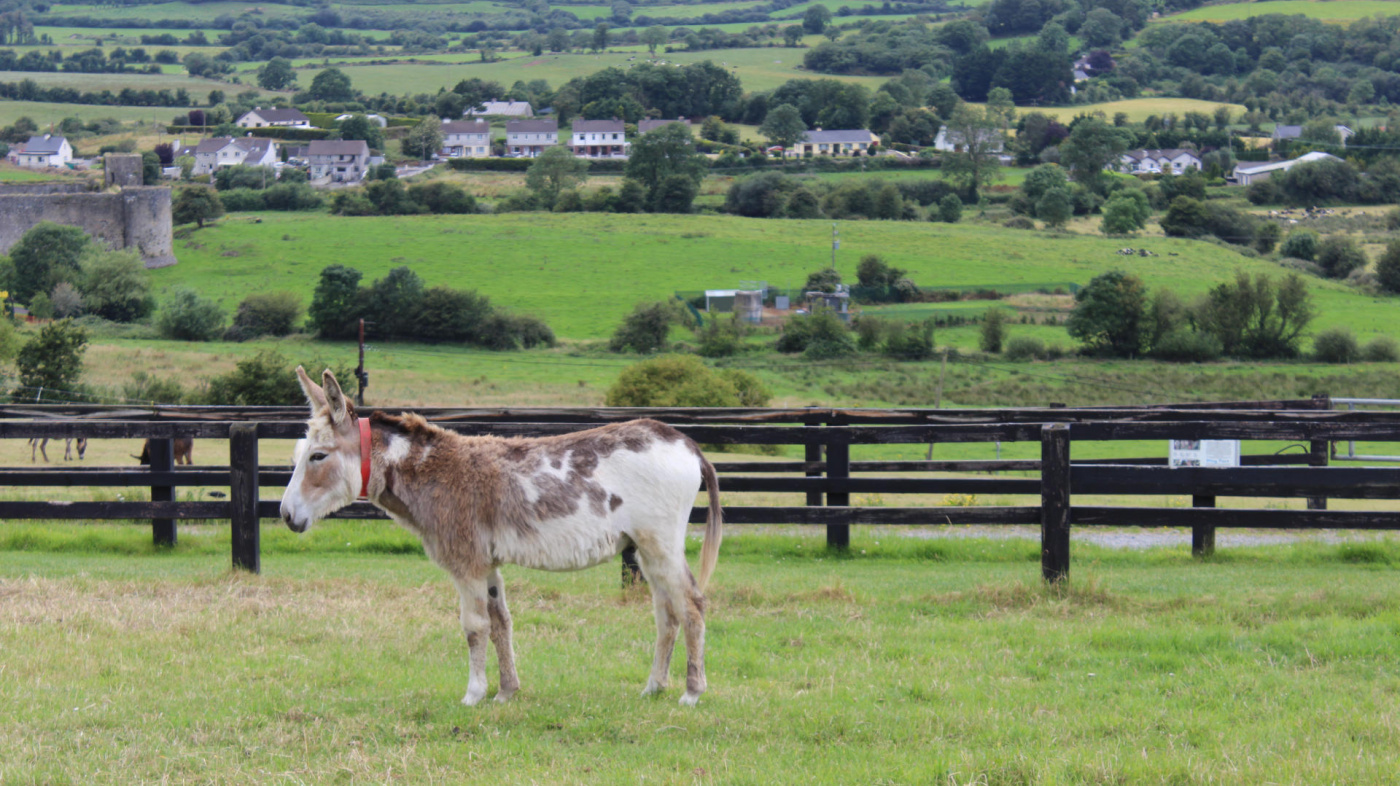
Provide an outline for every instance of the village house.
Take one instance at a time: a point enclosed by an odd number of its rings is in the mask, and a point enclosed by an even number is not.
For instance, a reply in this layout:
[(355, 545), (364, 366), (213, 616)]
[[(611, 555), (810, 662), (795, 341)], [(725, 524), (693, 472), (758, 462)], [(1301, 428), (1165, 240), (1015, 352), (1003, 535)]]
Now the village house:
[(314, 140), (309, 143), (307, 155), (310, 166), (310, 176), (313, 181), (327, 179), (331, 182), (358, 182), (365, 176), (370, 164), (370, 152), (367, 143), (362, 140), (344, 141)]
[(1273, 174), (1287, 171), (1297, 164), (1327, 160), (1340, 161), (1339, 157), (1323, 152), (1313, 151), (1291, 160), (1268, 162), (1244, 162), (1237, 164), (1230, 178), (1240, 185), (1247, 185), (1269, 179)]
[(514, 157), (536, 157), (548, 147), (558, 145), (558, 122), (553, 119), (530, 119), (507, 121), (507, 155)]
[(847, 130), (823, 130), (819, 128), (807, 132), (802, 139), (793, 146), (791, 154), (799, 157), (812, 156), (854, 156), (868, 153), (873, 154), (879, 143), (879, 137), (867, 129)]
[(193, 156), (196, 161), (191, 174), (200, 175), (211, 174), (221, 168), (231, 166), (250, 166), (273, 167), (279, 159), (277, 143), (271, 139), (251, 137), (225, 137), (203, 140), (192, 148), (183, 148), (177, 151), (176, 157), (187, 154)]
[(534, 118), (534, 112), (529, 102), (525, 101), (486, 101), (481, 104), (481, 110), (469, 108), (464, 111), (464, 116), (469, 117), (478, 116), (485, 117), (494, 116), (503, 117)]
[(17, 156), (17, 162), (19, 166), (31, 168), (62, 167), (73, 161), (73, 149), (65, 137), (58, 135), (46, 134), (41, 136), (31, 136)]
[[(1194, 167), (1199, 171), (1204, 168), (1199, 156), (1193, 151), (1185, 149), (1141, 149), (1122, 153), (1116, 167), (1118, 171), (1131, 174), (1182, 174), (1190, 167)], [(1115, 165), (1109, 164), (1107, 169), (1114, 169)]]
[(488, 157), (491, 152), (491, 131), (489, 123), (483, 120), (472, 120), (470, 121), (443, 121), (441, 130), (444, 138), (441, 153), (444, 157), (455, 158), (463, 158)]
[[(941, 127), (934, 141), (934, 148), (941, 152), (952, 152), (959, 153), (963, 152), (965, 146), (962, 134), (951, 130), (946, 125)], [(985, 129), (980, 136), (987, 143), (989, 152), (1000, 153), (1004, 150), (1004, 137), (999, 131), (992, 129)]]
[(242, 128), (284, 127), (288, 128), (312, 128), (311, 122), (308, 117), (300, 111), (295, 109), (266, 109), (259, 107), (246, 113), (236, 121), (236, 125)]
[(625, 158), (628, 154), (628, 144), (625, 137), (625, 125), (620, 119), (610, 120), (575, 120), (572, 127), (572, 136), (569, 149), (577, 156), (592, 158)]
[(643, 135), (652, 131), (663, 127), (670, 124), (677, 123), (683, 124), (686, 128), (691, 128), (690, 120), (683, 118), (675, 119), (644, 119), (638, 122), (638, 129), (639, 135)]

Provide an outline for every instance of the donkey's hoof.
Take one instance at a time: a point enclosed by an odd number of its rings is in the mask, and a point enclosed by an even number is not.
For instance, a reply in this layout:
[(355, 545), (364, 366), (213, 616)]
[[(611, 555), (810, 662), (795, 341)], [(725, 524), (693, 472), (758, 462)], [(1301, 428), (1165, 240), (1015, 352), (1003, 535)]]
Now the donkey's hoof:
[(493, 700), (500, 703), (505, 703), (512, 700), (517, 690), (511, 689), (513, 690), (499, 690)]
[(686, 692), (679, 700), (679, 704), (683, 706), (696, 706), (700, 699), (700, 694), (696, 693)]
[(469, 690), (464, 696), (461, 701), (462, 704), (469, 707), (477, 705), (485, 696), (485, 689), (478, 691)]
[(653, 696), (662, 693), (666, 688), (666, 686), (653, 680), (649, 680), (646, 686), (640, 694), (644, 697)]

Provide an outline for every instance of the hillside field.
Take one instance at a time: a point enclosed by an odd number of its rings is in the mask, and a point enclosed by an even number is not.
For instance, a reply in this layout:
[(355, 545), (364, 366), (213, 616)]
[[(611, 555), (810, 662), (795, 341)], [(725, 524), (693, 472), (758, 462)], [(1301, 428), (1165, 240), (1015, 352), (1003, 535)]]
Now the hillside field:
[(1377, 15), (1394, 15), (1400, 10), (1394, 0), (1325, 0), (1320, 2), (1313, 0), (1260, 0), (1256, 2), (1239, 2), (1205, 6), (1162, 18), (1162, 22), (1222, 22), (1271, 14), (1295, 15), (1299, 14), (1329, 22), (1345, 23)]
[[(370, 281), (403, 264), (413, 268), (427, 283), (477, 289), (506, 307), (542, 316), (562, 338), (605, 338), (638, 301), (669, 298), (673, 291), (736, 287), (743, 280), (765, 280), (774, 286), (799, 287), (809, 272), (829, 263), (832, 221), (769, 220), (722, 216), (571, 214), (522, 214), (365, 218), (265, 213), (233, 215), (175, 242), (180, 264), (152, 272), (158, 288), (182, 283), (218, 297), (227, 312), (249, 293), (275, 288), (299, 292), (308, 303), (320, 270), (331, 263), (354, 266)], [(1119, 268), (1141, 275), (1151, 286), (1169, 285), (1185, 295), (1199, 294), (1237, 269), (1278, 274), (1279, 267), (1213, 244), (1179, 239), (1114, 239), (1083, 235), (1052, 235), (985, 225), (863, 221), (838, 221), (842, 244), (836, 265), (851, 280), (859, 257), (872, 252), (905, 269), (921, 285), (990, 285), (1016, 283), (1085, 282), (1104, 270)], [(1316, 280), (1310, 282), (1320, 313), (1317, 327), (1347, 323), (1360, 336), (1399, 330), (1393, 300), (1365, 297), (1338, 283)], [(1158, 257), (1121, 257), (1115, 252), (1125, 244), (1149, 247)]]
[(189, 110), (176, 107), (137, 107), (19, 101), (0, 101), (0, 125), (10, 125), (21, 117), (29, 117), (42, 127), (72, 117), (87, 121), (110, 118), (125, 122), (143, 122), (168, 124), (175, 115)]

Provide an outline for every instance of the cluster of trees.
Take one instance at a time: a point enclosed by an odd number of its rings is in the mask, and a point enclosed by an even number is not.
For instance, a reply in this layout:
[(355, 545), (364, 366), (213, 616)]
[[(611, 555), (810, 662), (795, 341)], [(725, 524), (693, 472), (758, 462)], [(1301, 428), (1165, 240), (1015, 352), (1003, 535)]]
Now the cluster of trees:
[(166, 89), (157, 90), (125, 88), (115, 93), (109, 90), (93, 91), (83, 91), (59, 86), (45, 87), (30, 79), (25, 79), (18, 82), (0, 82), (0, 99), (41, 102), (83, 104), (87, 105), (177, 107), (187, 106), (191, 103), (189, 94), (183, 88), (173, 91)]
[(954, 186), (940, 179), (886, 181), (873, 179), (863, 179), (834, 182), (797, 177), (777, 172), (766, 172), (735, 181), (726, 195), (725, 209), (732, 214), (764, 218), (860, 218), (894, 220), (932, 220), (956, 223), (961, 217), (963, 202)]
[(266, 167), (236, 166), (221, 168), (214, 174), (213, 182), (219, 193), (219, 198), (225, 210), (231, 212), (266, 210), (289, 211), (313, 210), (322, 206), (324, 201), (321, 195), (308, 184), (306, 172), (290, 167), (282, 169), (280, 175)]
[(1362, 173), (1349, 161), (1324, 159), (1297, 164), (1285, 172), (1277, 173), (1266, 180), (1253, 183), (1245, 191), (1250, 202), (1259, 205), (1284, 204), (1295, 206), (1311, 206), (1341, 203), (1392, 204), (1400, 201), (1400, 160), (1390, 156), (1373, 158)]
[(472, 290), (456, 290), (445, 286), (427, 287), (419, 276), (407, 267), (396, 268), (368, 286), (361, 286), (362, 273), (354, 268), (334, 264), (322, 269), (308, 314), (307, 326), (323, 339), (345, 339), (357, 335), (359, 319), (367, 320), (367, 333), (381, 339), (419, 341), (431, 343), (462, 343), (501, 351), (555, 345), (555, 335), (543, 321), (531, 316), (515, 315), (492, 304), (489, 298)]
[(1076, 294), (1076, 304), (1066, 324), (1069, 334), (1083, 343), (1085, 353), (1102, 357), (1150, 357), (1170, 361), (1190, 362), (1212, 360), (1223, 356), (1250, 359), (1292, 358), (1300, 355), (1300, 342), (1315, 313), (1303, 278), (1291, 273), (1278, 280), (1262, 274), (1237, 273), (1234, 279), (1218, 284), (1194, 303), (1189, 303), (1166, 287), (1150, 293), (1143, 280), (1119, 270), (1099, 275)]
[(389, 172), (387, 177), (374, 180), (362, 188), (336, 192), (331, 201), (331, 212), (336, 215), (357, 216), (430, 214), (469, 214), (478, 212), (476, 199), (459, 186), (437, 180), (406, 186)]
[(21, 56), (11, 49), (0, 49), (0, 71), (92, 73), (160, 73), (159, 61), (152, 63), (152, 56), (140, 47), (130, 50), (118, 46), (109, 53), (100, 48), (81, 51), (65, 57), (61, 50), (41, 51), (32, 49)]
[(115, 251), (94, 240), (80, 228), (42, 222), (27, 232), (11, 249), (7, 258), (0, 258), (0, 288), (8, 291), (15, 302), (27, 304), (34, 315), (44, 318), (63, 318), (92, 314), (112, 321), (133, 322), (149, 316), (155, 308), (155, 300), (151, 293), (148, 273), (140, 256), (133, 251)]
[(610, 68), (571, 80), (562, 86), (553, 97), (553, 105), (562, 123), (575, 116), (587, 119), (610, 119), (615, 117), (633, 123), (647, 116), (671, 118), (719, 115), (728, 118), (735, 114), (735, 105), (743, 99), (742, 87), (737, 76), (715, 63), (705, 61), (677, 67), (640, 63), (628, 69)]

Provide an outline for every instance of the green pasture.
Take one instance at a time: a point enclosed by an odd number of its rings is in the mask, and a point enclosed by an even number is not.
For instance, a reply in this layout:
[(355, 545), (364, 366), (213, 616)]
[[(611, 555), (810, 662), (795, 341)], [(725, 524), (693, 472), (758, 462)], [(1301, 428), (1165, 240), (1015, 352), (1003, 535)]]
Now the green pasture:
[[(963, 784), (1163, 783), (1389, 783), (1400, 764), (1400, 729), (1395, 720), (1400, 547), (1392, 540), (1223, 548), (1212, 561), (1193, 561), (1184, 547), (1129, 552), (1075, 543), (1071, 582), (1055, 590), (1040, 585), (1035, 541), (909, 537), (857, 527), (850, 559), (826, 553), (818, 530), (780, 537), (730, 533), (708, 592), (707, 672), (710, 689), (697, 708), (681, 709), (676, 686), (658, 698), (640, 698), (655, 636), (650, 603), (643, 590), (620, 591), (616, 565), (562, 575), (505, 567), (522, 689), (511, 703), (465, 708), (466, 654), (452, 585), (405, 532), (377, 523), (327, 523), (303, 537), (266, 525), (262, 576), (230, 573), (227, 527), (186, 526), (174, 553), (155, 553), (146, 526), (5, 524), (0, 536), (0, 646), (6, 654), (0, 689), (0, 781), (23, 783), (270, 781), (578, 783), (936, 783)], [(683, 681), (683, 666), (673, 662), (673, 687)]]
[[(463, 62), (452, 64), (337, 65), (351, 78), (354, 87), (368, 94), (401, 93), (410, 88), (415, 92), (436, 92), (441, 86), (449, 89), (460, 80), (473, 77), (510, 84), (518, 80), (544, 79), (556, 87), (577, 76), (582, 76), (610, 67), (626, 67), (649, 60), (644, 51), (592, 54), (544, 54), (538, 57), (516, 57), (492, 63), (471, 62), (472, 55), (446, 56)], [(804, 50), (776, 47), (692, 52), (676, 52), (659, 55), (658, 60), (681, 65), (708, 60), (731, 70), (741, 81), (746, 91), (771, 90), (791, 79), (825, 77), (799, 68)], [(886, 77), (856, 76), (831, 76), (842, 81), (864, 84), (872, 89), (887, 81)], [(309, 84), (320, 69), (307, 67), (298, 72), (301, 84)]]
[(1130, 122), (1141, 123), (1150, 115), (1160, 116), (1166, 113), (1175, 113), (1179, 116), (1191, 111), (1212, 114), (1220, 105), (1228, 106), (1237, 117), (1248, 110), (1241, 104), (1225, 104), (1195, 99), (1171, 97), (1149, 97), (1091, 104), (1082, 104), (1057, 107), (1018, 108), (1018, 114), (1034, 111), (1055, 117), (1062, 122), (1068, 122), (1078, 115), (1102, 112), (1110, 121), (1117, 112), (1127, 113)]
[[(164, 124), (169, 123), (174, 115), (187, 110), (174, 107), (145, 107), (115, 106), (0, 100), (0, 125), (9, 125), (21, 117), (29, 117), (42, 126), (51, 123), (56, 123), (67, 117), (75, 117), (84, 120), (111, 118), (124, 122), (150, 122)], [(203, 97), (191, 95), (198, 99)]]
[(210, 90), (235, 91), (251, 90), (261, 93), (268, 93), (254, 84), (239, 86), (215, 80), (191, 77), (183, 73), (171, 74), (37, 72), (0, 71), (0, 81), (17, 82), (28, 79), (45, 88), (63, 88), (94, 92), (107, 90), (115, 93), (127, 88), (135, 90), (171, 90), (186, 89), (191, 95), (202, 102)]
[(1329, 22), (1344, 23), (1379, 15), (1386, 16), (1396, 15), (1400, 10), (1392, 0), (1327, 0), (1323, 2), (1314, 2), (1310, 0), (1258, 0), (1254, 2), (1240, 2), (1203, 6), (1192, 10), (1162, 18), (1161, 22), (1222, 22), (1271, 14), (1303, 15)]
[(52, 17), (77, 16), (102, 19), (183, 20), (211, 20), (221, 15), (239, 16), (251, 10), (268, 18), (287, 16), (304, 16), (308, 12), (303, 8), (289, 5), (267, 4), (252, 6), (245, 3), (220, 1), (208, 3), (164, 2), (130, 6), (121, 6), (59, 3), (49, 6), (48, 14)]

